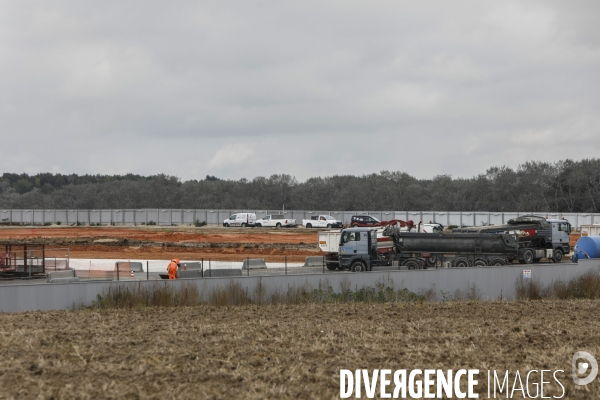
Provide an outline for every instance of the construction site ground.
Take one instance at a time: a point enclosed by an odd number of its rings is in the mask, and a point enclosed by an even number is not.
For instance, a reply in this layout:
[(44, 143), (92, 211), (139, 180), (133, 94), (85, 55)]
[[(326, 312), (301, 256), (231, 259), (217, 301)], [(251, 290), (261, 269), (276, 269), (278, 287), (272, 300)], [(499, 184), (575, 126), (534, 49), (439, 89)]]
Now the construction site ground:
[[(248, 258), (264, 258), (268, 261), (282, 261), (285, 257), (292, 262), (304, 261), (306, 256), (313, 256), (322, 254), (317, 245), (318, 231), (302, 228), (226, 228), (218, 226), (190, 227), (141, 226), (131, 227), (11, 227), (0, 227), (0, 242), (20, 243), (24, 242), (43, 243), (48, 250), (47, 256), (53, 256), (51, 248), (70, 248), (70, 258), (167, 260), (176, 257), (182, 259), (204, 259), (238, 261)], [(64, 256), (64, 251), (60, 250), (55, 256), (60, 257)]]
[(0, 315), (1, 334), (0, 349), (0, 398), (19, 399), (332, 399), (340, 397), (340, 370), (375, 369), (408, 370), (423, 369), (479, 369), (475, 393), (486, 399), (488, 387), (487, 370), (496, 371), (502, 380), (507, 369), (510, 377), (500, 398), (507, 398), (507, 386), (512, 388), (519, 370), (521, 383), (512, 397), (522, 399), (524, 393), (518, 388), (526, 385), (533, 397), (542, 381), (539, 370), (550, 370), (544, 377), (544, 397), (571, 399), (598, 399), (600, 379), (586, 386), (576, 386), (571, 376), (571, 359), (576, 351), (584, 350), (596, 355), (600, 344), (599, 323), (596, 317), (599, 300), (511, 302), (465, 301), (439, 303), (363, 303), (217, 307), (213, 306), (41, 312)]

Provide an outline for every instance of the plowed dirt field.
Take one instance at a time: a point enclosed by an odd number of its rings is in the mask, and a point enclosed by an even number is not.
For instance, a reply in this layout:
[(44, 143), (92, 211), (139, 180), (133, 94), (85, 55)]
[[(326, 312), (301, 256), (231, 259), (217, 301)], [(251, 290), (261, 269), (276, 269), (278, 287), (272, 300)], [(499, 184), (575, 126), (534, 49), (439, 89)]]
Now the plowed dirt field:
[[(0, 398), (27, 399), (286, 399), (340, 398), (340, 370), (408, 369), (480, 369), (476, 391), (480, 398), (487, 398), (487, 370), (497, 371), (500, 376), (509, 371), (508, 385), (512, 390), (518, 370), (524, 386), (528, 371), (537, 370), (529, 377), (528, 388), (533, 397), (539, 387), (541, 370), (551, 370), (544, 377), (544, 397), (570, 399), (597, 399), (600, 395), (600, 377), (586, 387), (575, 386), (571, 377), (571, 359), (576, 351), (584, 350), (600, 357), (600, 301), (470, 302), (439, 303), (318, 304), (277, 306), (211, 307), (207, 306), (169, 309), (152, 308), (135, 310), (94, 310), (0, 314)], [(522, 399), (525, 391), (516, 390), (511, 398)], [(552, 373), (556, 375), (564, 390), (554, 381)], [(510, 398), (505, 393), (496, 398)]]
[(206, 227), (196, 228), (137, 226), (139, 227), (37, 227), (33, 228), (11, 227), (0, 227), (0, 242), (8, 241), (14, 243), (26, 241), (46, 244), (47, 248), (58, 247), (69, 247), (71, 258), (130, 258), (151, 260), (176, 258), (227, 260), (238, 261), (248, 257), (253, 258), (264, 258), (268, 261), (280, 261), (287, 256), (289, 261), (303, 261), (306, 256), (321, 254), (317, 244), (318, 232), (301, 228), (287, 229)]

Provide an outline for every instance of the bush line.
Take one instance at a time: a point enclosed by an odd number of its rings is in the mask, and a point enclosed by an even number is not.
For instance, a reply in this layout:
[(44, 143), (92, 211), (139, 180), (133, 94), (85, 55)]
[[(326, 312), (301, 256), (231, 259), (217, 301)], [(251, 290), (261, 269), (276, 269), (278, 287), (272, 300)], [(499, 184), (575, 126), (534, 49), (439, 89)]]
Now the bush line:
[[(327, 284), (316, 289), (307, 284), (299, 287), (290, 287), (286, 290), (270, 289), (259, 280), (256, 288), (252, 293), (238, 282), (231, 280), (227, 285), (209, 289), (200, 290), (195, 283), (185, 282), (179, 287), (164, 283), (156, 283), (151, 287), (146, 287), (139, 284), (135, 286), (118, 286), (98, 295), (91, 307), (97, 309), (195, 306), (199, 305), (222, 306), (286, 304), (364, 303), (397, 303), (435, 301), (439, 298), (434, 289), (424, 290), (417, 294), (405, 288), (397, 289), (383, 283), (378, 283), (373, 287), (351, 290), (347, 281), (341, 283), (341, 291), (337, 293)], [(524, 280), (521, 276), (516, 282), (516, 301), (537, 300), (596, 299), (600, 298), (600, 271), (589, 271), (567, 282), (558, 280), (545, 287), (535, 280)], [(466, 291), (457, 290), (452, 296), (446, 292), (440, 291), (442, 301), (477, 300), (481, 299), (481, 293), (475, 285), (470, 285)]]

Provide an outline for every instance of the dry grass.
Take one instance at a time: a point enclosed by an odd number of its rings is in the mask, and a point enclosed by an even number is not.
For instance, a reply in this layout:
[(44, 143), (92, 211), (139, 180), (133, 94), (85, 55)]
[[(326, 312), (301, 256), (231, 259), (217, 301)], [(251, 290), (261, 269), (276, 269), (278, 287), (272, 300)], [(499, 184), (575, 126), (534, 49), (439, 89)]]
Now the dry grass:
[(426, 299), (426, 294), (417, 295), (405, 288), (399, 289), (387, 286), (383, 283), (379, 283), (374, 287), (367, 287), (353, 292), (349, 287), (349, 283), (343, 281), (341, 287), (341, 293), (337, 293), (326, 283), (323, 288), (314, 289), (309, 285), (287, 287), (287, 290), (274, 289), (264, 285), (259, 278), (257, 288), (251, 293), (238, 282), (231, 279), (227, 285), (209, 289), (205, 286), (203, 290), (199, 290), (195, 283), (183, 283), (179, 289), (165, 282), (155, 284), (149, 288), (140, 284), (131, 286), (122, 286), (111, 288), (102, 295), (98, 295), (96, 300), (91, 307), (96, 309), (191, 306), (201, 305), (224, 306), (323, 303), (354, 302), (401, 302), (422, 301)]
[[(536, 369), (565, 370), (557, 375), (566, 388), (568, 399), (596, 399), (600, 393), (600, 378), (583, 390), (576, 388), (570, 378), (570, 360), (575, 351), (586, 350), (600, 357), (600, 327), (597, 319), (600, 300), (545, 301), (533, 302), (485, 302), (481, 301), (365, 303), (311, 303), (298, 305), (158, 307), (7, 314), (0, 314), (0, 398), (85, 399), (176, 399), (339, 398), (339, 370), (366, 368), (414, 369), (433, 368), (449, 369), (470, 368), (521, 371)], [(488, 381), (480, 374), (478, 391), (485, 394)], [(544, 395), (561, 395), (558, 385)]]
[(543, 287), (537, 280), (523, 280), (521, 276), (516, 282), (516, 297), (520, 300), (562, 299), (600, 299), (600, 272), (596, 270), (591, 270), (567, 282), (561, 281), (555, 281), (547, 287)]

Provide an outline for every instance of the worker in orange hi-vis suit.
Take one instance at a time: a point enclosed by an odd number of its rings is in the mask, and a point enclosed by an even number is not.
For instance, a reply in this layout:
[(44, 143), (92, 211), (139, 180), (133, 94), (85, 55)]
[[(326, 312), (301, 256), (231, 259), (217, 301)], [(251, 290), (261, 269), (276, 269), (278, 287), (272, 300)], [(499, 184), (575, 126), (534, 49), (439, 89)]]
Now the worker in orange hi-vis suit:
[(179, 265), (180, 261), (177, 259), (172, 259), (167, 269), (168, 271), (169, 279), (177, 279), (177, 272)]

